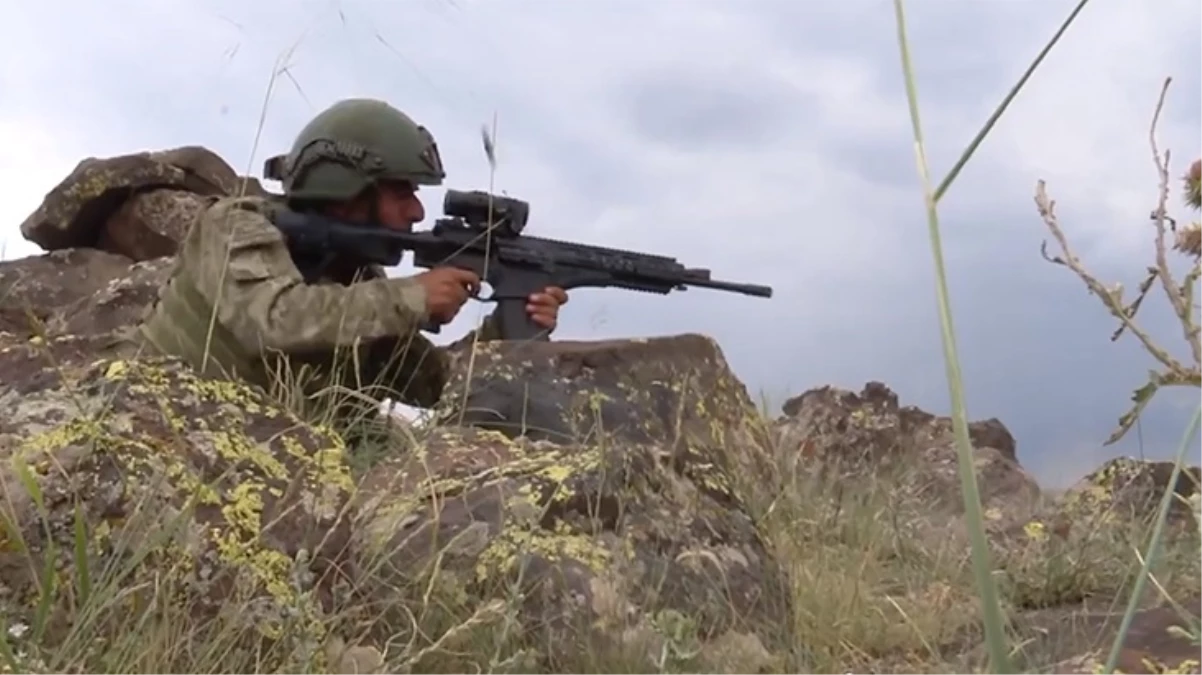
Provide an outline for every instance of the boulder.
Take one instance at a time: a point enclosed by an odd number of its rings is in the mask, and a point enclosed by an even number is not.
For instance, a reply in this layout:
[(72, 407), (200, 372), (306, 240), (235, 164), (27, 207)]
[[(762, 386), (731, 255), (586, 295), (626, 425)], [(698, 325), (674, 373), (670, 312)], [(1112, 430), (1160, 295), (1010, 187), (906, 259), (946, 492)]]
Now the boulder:
[[(889, 466), (918, 473), (907, 481), (938, 514), (957, 518), (963, 514), (963, 500), (951, 418), (934, 415), (912, 406), (901, 406), (897, 395), (881, 382), (868, 382), (859, 393), (827, 386), (813, 389), (787, 401), (783, 406), (784, 416), (776, 422), (776, 437), (780, 452), (796, 456), (795, 463), (812, 466), (844, 476), (862, 474), (864, 470), (880, 472)], [(1041, 494), (1038, 484), (1018, 463), (1014, 438), (998, 419), (970, 422), (969, 430), (980, 497), (987, 519), (1000, 531), (1025, 521)]]
[(105, 333), (135, 323), (157, 296), (159, 288), (165, 283), (173, 261), (169, 258), (161, 258), (139, 263), (120, 255), (96, 249), (64, 249), (12, 261), (0, 261), (0, 330), (24, 336), (38, 333), (79, 335)]
[(476, 343), (474, 355), (465, 347), (455, 351), (454, 373), (445, 390), (457, 394), (446, 398), (441, 418), (444, 423), (466, 423), (474, 427), (495, 430), (512, 438), (520, 435), (530, 439), (577, 442), (616, 438), (635, 443), (654, 442), (676, 447), (724, 447), (749, 439), (738, 434), (752, 434), (759, 416), (742, 382), (734, 375), (715, 341), (702, 335), (684, 334), (654, 338), (604, 341), (560, 341), (538, 342), (499, 341)]
[(372, 581), (381, 607), (402, 602), (391, 589), (428, 585), (422, 581), (436, 575), (441, 593), (451, 597), (502, 597), (519, 594), (523, 625), (547, 630), (550, 665), (557, 670), (583, 650), (632, 654), (633, 662), (649, 668), (666, 647), (708, 647), (735, 642), (760, 646), (745, 651), (730, 672), (755, 671), (775, 662), (767, 646), (778, 649), (787, 636), (789, 603), (785, 578), (741, 505), (730, 474), (701, 458), (679, 458), (665, 445), (613, 442), (598, 445), (512, 439), (494, 430), (438, 430), (427, 436), (417, 457), (384, 462), (372, 469), (362, 486), (355, 527), (355, 547), (380, 572)]
[(1198, 465), (1183, 467), (1175, 481), (1170, 485), (1174, 462), (1142, 460), (1128, 457), (1121, 457), (1109, 461), (1077, 482), (1060, 496), (1058, 504), (1062, 517), (1072, 522), (1094, 522), (1114, 518), (1148, 522), (1156, 516), (1165, 491), (1172, 491), (1168, 517), (1170, 523), (1198, 527), (1189, 499), (1199, 493), (1202, 479), (1202, 469)]
[[(5, 615), (29, 622), (39, 560), (52, 553), (66, 578), (140, 557), (126, 582), (134, 585), (186, 560), (188, 573), (172, 580), (182, 601), (215, 614), (245, 605), (243, 621), (263, 639), (278, 639), (286, 626), (307, 625), (306, 641), (329, 639), (320, 627), (350, 593), (357, 609), (403, 606), (436, 578), (439, 593), (459, 600), (470, 613), (518, 593), (520, 626), (541, 636), (544, 663), (558, 663), (584, 644), (625, 654), (646, 669), (670, 649), (697, 659), (708, 653), (735, 671), (773, 664), (789, 610), (784, 578), (740, 500), (734, 478), (714, 456), (652, 440), (605, 443), (515, 439), (488, 429), (442, 427), (431, 432), (414, 453), (381, 461), (353, 482), (341, 438), (304, 423), (256, 391), (232, 383), (203, 379), (170, 359), (141, 359), (106, 333), (28, 337), (0, 333), (0, 408), (9, 412), (0, 422), (1, 477), (13, 507), (6, 514), (23, 543), (18, 550), (0, 548), (0, 569), (7, 570), (0, 593)], [(78, 526), (88, 530), (87, 563), (79, 561)], [(399, 619), (381, 626), (381, 642), (407, 626)]]
[(143, 152), (107, 158), (90, 157), (80, 162), (64, 180), (48, 192), (39, 207), (20, 226), (23, 237), (49, 251), (72, 248), (94, 248), (122, 255), (137, 261), (172, 255), (178, 242), (211, 196), (264, 193), (256, 179), (239, 177), (229, 165), (209, 150), (196, 146), (187, 146), (159, 152)]
[[(130, 610), (140, 601), (179, 601), (198, 613), (215, 615), (237, 606), (239, 615), (230, 619), (269, 638), (289, 626), (320, 627), (322, 612), (330, 608), (333, 581), (345, 574), (348, 531), (340, 510), (352, 488), (340, 438), (307, 426), (255, 392), (235, 384), (202, 380), (172, 361), (135, 361), (103, 335), (23, 339), (0, 333), (0, 411), (0, 455), (5, 502), (0, 565), (0, 610), (8, 623), (32, 624), (39, 598), (46, 594), (38, 573), (52, 560), (68, 595), (81, 603), (89, 591), (115, 582), (132, 593)], [(56, 614), (47, 639), (64, 638), (76, 617)], [(173, 596), (141, 597), (138, 587)]]
[[(1119, 631), (1122, 612), (1072, 607), (1051, 609), (1028, 613), (1025, 617), (1024, 651), (1050, 666), (1048, 672), (1089, 674), (1102, 672), (1111, 646)], [(1116, 672), (1129, 674), (1146, 673), (1200, 673), (1199, 647), (1180, 631), (1188, 619), (1195, 622), (1202, 621), (1202, 597), (1181, 598), (1182, 614), (1170, 607), (1157, 607), (1138, 610), (1133, 616), (1124, 644), (1119, 653)]]

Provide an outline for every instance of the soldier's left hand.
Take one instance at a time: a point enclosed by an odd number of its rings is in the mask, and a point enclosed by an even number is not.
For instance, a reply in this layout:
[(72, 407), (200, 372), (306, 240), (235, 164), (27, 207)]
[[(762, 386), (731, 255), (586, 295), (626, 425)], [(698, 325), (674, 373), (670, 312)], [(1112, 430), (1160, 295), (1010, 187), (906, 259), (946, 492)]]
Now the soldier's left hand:
[(536, 324), (545, 329), (550, 333), (556, 328), (559, 307), (568, 302), (568, 295), (562, 288), (554, 287), (547, 287), (542, 292), (534, 293), (529, 296), (526, 308), (527, 313)]

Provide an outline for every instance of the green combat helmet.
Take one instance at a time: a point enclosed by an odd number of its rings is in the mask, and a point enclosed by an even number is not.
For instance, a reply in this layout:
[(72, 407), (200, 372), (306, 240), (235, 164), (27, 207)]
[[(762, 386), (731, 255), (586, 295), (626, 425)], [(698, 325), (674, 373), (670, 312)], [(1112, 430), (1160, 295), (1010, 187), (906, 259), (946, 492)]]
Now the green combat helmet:
[(281, 181), (288, 199), (335, 201), (350, 199), (380, 180), (403, 180), (419, 185), (440, 185), (446, 176), (436, 144), (431, 134), (405, 114), (385, 102), (372, 99), (348, 99), (336, 103), (317, 115), (300, 131), (289, 154), (269, 158), (264, 164), (264, 178)]

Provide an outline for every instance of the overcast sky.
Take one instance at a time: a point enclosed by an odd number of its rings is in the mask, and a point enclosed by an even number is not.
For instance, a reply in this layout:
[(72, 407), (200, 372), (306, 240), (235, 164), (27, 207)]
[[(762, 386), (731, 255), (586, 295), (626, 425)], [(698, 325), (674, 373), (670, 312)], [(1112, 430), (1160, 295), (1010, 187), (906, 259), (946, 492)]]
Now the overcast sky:
[[(455, 188), (487, 189), (490, 179), (479, 128), (497, 117), (499, 158), (494, 187), (533, 202), (529, 233), (671, 255), (720, 277), (775, 286), (772, 300), (695, 289), (665, 297), (612, 290), (578, 290), (563, 313), (559, 338), (585, 338), (699, 332), (715, 336), (748, 386), (775, 401), (825, 383), (859, 390), (866, 380), (883, 380), (907, 402), (944, 414), (948, 407), (928, 237), (916, 173), (891, 3), (881, 0), (576, 0), (396, 0), (392, 1), (76, 0), (54, 3), (8, 2), (0, 28), (0, 186), (0, 242), (8, 259), (36, 252), (16, 227), (81, 158), (196, 144), (212, 148), (242, 172), (259, 176), (264, 157), (286, 150), (308, 117), (341, 97), (386, 98), (433, 130)], [(1149, 258), (1156, 181), (1146, 131), (1163, 77), (1174, 77), (1160, 135), (1179, 176), (1201, 148), (1200, 8), (1196, 0), (1109, 1), (1088, 5), (942, 202), (943, 236), (970, 416), (1002, 418), (1018, 439), (1020, 459), (1047, 484), (1062, 484), (1115, 454), (1171, 456), (1198, 395), (1196, 389), (1164, 397), (1146, 413), (1141, 430), (1113, 449), (1100, 446), (1151, 363), (1131, 340), (1108, 341), (1114, 322), (1069, 271), (1041, 261), (1038, 247), (1047, 234), (1031, 200), (1037, 179), (1046, 179), (1077, 251), (1103, 278), (1133, 287)], [(1075, 3), (1062, 0), (910, 0), (907, 9), (929, 158), (938, 179)], [(1184, 342), (1159, 298), (1144, 320), (1183, 357)], [(443, 337), (456, 337), (481, 314), (473, 302)], [(430, 219), (440, 210), (442, 190), (424, 192)]]

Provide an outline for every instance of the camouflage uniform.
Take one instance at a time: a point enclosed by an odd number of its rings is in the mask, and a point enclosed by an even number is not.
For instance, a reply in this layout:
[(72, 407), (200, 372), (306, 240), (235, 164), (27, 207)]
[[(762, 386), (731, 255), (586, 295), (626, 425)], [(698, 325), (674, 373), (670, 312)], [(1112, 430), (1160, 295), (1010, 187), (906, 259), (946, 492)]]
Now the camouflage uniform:
[[(282, 179), (286, 190), (283, 198), (229, 197), (214, 199), (182, 240), (170, 279), (139, 329), (141, 338), (160, 352), (178, 356), (203, 373), (242, 378), (266, 388), (280, 376), (271, 372), (286, 358), (292, 372), (305, 363), (324, 375), (315, 387), (339, 384), (361, 391), (368, 385), (383, 388), (366, 394), (428, 408), (438, 400), (448, 375), (449, 347), (437, 347), (417, 331), (427, 319), (425, 289), (413, 278), (388, 278), (381, 267), (333, 268), (315, 283), (306, 283), (291, 257), (283, 235), (271, 222), (272, 211), (288, 201), (347, 200), (379, 178), (400, 178), (420, 184), (440, 184), (444, 174), (432, 138), (400, 112), (377, 101), (343, 101), (317, 117), (302, 132), (289, 156), (269, 159), (266, 172)], [(480, 340), (496, 337), (491, 315), (480, 329)], [(471, 333), (449, 349), (472, 340)]]

